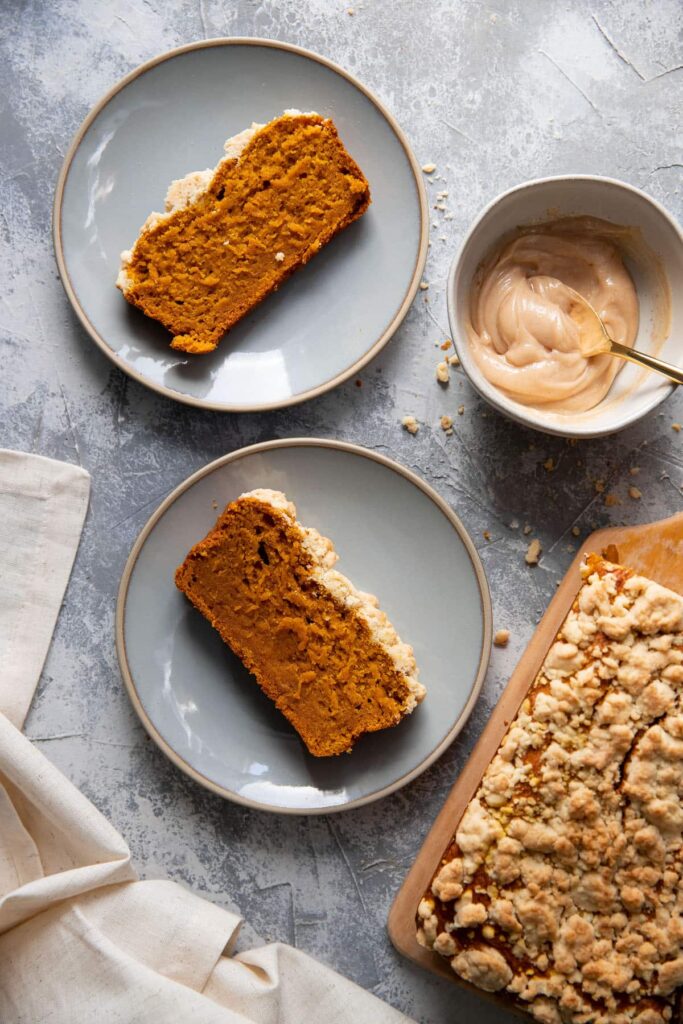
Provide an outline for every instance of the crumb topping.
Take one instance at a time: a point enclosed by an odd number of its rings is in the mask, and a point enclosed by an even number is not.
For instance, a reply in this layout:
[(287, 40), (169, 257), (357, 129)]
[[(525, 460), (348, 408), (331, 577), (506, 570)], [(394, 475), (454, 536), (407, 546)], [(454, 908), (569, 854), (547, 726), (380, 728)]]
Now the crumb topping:
[(671, 1019), (676, 989), (683, 984), (683, 804), (683, 597), (594, 555), (588, 557), (581, 589), (537, 677), (466, 810), (429, 891), (418, 907), (419, 941), (448, 957), (456, 974), (488, 991), (507, 991), (545, 1024), (660, 1024)]

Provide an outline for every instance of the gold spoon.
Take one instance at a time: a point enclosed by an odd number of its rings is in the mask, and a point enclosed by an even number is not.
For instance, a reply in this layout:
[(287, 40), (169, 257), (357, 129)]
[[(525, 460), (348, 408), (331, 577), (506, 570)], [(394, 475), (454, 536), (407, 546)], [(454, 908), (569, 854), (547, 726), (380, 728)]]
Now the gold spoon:
[(634, 350), (611, 339), (600, 316), (588, 301), (575, 290), (567, 288), (571, 295), (571, 302), (567, 313), (579, 328), (579, 343), (582, 355), (588, 357), (604, 354), (614, 355), (665, 375), (678, 384), (683, 384), (683, 369), (664, 362), (646, 353)]

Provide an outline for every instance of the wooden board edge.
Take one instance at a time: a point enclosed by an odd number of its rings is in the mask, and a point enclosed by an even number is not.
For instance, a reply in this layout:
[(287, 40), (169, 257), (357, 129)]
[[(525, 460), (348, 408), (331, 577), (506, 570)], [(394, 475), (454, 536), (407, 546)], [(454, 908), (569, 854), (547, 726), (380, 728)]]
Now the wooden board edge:
[(415, 914), (420, 900), (427, 889), (442, 856), (449, 844), (465, 807), (474, 794), (492, 755), (532, 684), (555, 637), (571, 606), (580, 586), (580, 568), (586, 554), (593, 552), (603, 554), (612, 543), (616, 548), (636, 531), (656, 531), (662, 528), (683, 527), (683, 512), (666, 519), (645, 525), (607, 527), (594, 532), (583, 542), (514, 670), (463, 769), (455, 781), (392, 903), (387, 920), (387, 928), (390, 939), (397, 951), (416, 964), (450, 980), (464, 985), (452, 971), (446, 959), (418, 944), (416, 937)]

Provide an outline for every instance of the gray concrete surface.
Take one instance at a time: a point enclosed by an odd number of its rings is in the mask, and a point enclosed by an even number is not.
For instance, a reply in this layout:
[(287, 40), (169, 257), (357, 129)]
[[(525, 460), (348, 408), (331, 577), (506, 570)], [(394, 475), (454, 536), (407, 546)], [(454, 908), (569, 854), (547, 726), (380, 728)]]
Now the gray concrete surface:
[[(596, 525), (657, 519), (682, 507), (683, 439), (670, 425), (683, 419), (683, 395), (672, 396), (657, 414), (614, 437), (575, 445), (522, 430), (483, 406), (458, 372), (445, 392), (433, 379), (438, 343), (446, 336), (445, 283), (449, 261), (470, 219), (495, 193), (528, 177), (571, 171), (616, 175), (645, 189), (676, 214), (681, 215), (682, 18), (679, 0), (518, 0), (511, 2), (376, 0), (195, 0), (165, 5), (161, 0), (4, 0), (2, 7), (0, 206), (3, 278), (0, 290), (1, 444), (80, 463), (93, 475), (92, 501), (82, 543), (45, 670), (26, 732), (126, 836), (143, 877), (169, 877), (246, 916), (242, 946), (277, 939), (298, 945), (422, 1022), (502, 1020), (476, 999), (406, 964), (392, 951), (384, 931), (389, 903), (574, 552), (573, 525), (585, 536)], [(261, 439), (296, 435), (340, 437), (379, 449), (416, 470), (453, 504), (481, 551), (492, 589), (496, 626), (512, 630), (509, 648), (494, 651), (486, 684), (468, 727), (445, 756), (409, 788), (374, 806), (337, 817), (274, 818), (231, 805), (203, 791), (173, 768), (146, 737), (125, 695), (118, 672), (113, 635), (115, 592), (128, 549), (154, 506), (184, 477), (218, 455)], [(220, 35), (254, 35), (298, 43), (326, 55), (358, 75), (396, 113), (421, 162), (434, 161), (442, 178), (429, 189), (448, 189), (452, 220), (436, 213), (428, 266), (429, 292), (419, 297), (388, 349), (354, 382), (291, 411), (238, 417), (199, 412), (157, 397), (114, 369), (81, 329), (62, 291), (52, 253), (50, 222), (53, 187), (70, 139), (94, 101), (137, 63), (184, 42)], [(526, 522), (543, 541), (544, 557), (537, 569), (524, 566)], [(444, 436), (437, 419), (465, 405), (453, 437)], [(398, 422), (410, 412), (424, 424), (415, 438), (402, 431)], [(639, 466), (639, 501), (628, 498), (631, 466)], [(598, 479), (620, 502), (608, 507), (594, 486)]]

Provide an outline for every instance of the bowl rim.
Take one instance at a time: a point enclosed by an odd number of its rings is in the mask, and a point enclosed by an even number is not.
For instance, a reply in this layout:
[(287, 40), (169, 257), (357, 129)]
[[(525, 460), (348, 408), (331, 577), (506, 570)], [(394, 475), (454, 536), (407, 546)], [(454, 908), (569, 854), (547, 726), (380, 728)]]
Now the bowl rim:
[(674, 392), (676, 385), (671, 383), (656, 394), (648, 406), (625, 417), (617, 424), (596, 429), (578, 426), (572, 429), (555, 424), (541, 422), (544, 414), (506, 397), (500, 390), (487, 382), (475, 380), (470, 371), (471, 363), (467, 346), (463, 343), (458, 344), (459, 330), (455, 296), (455, 289), (465, 252), (476, 232), (490, 212), (509, 196), (552, 183), (582, 181), (613, 186), (637, 196), (655, 209), (673, 230), (683, 249), (683, 230), (671, 213), (656, 199), (638, 187), (613, 177), (581, 173), (552, 175), (526, 180), (499, 193), (484, 206), (470, 223), (461, 243), (452, 260), (448, 276), (446, 296), (449, 325), (452, 341), (468, 381), (478, 394), (498, 412), (524, 426), (550, 435), (582, 439), (596, 438), (613, 434), (626, 428), (652, 412)]

